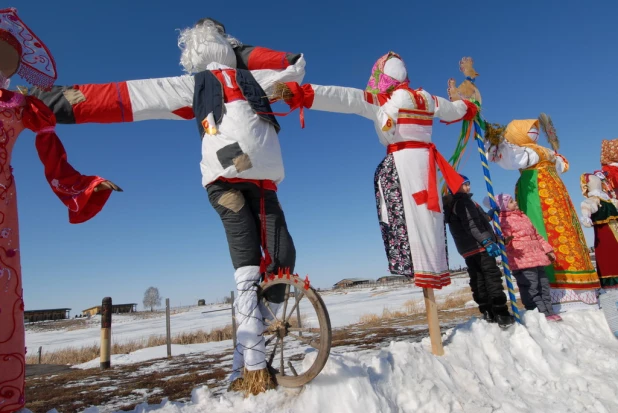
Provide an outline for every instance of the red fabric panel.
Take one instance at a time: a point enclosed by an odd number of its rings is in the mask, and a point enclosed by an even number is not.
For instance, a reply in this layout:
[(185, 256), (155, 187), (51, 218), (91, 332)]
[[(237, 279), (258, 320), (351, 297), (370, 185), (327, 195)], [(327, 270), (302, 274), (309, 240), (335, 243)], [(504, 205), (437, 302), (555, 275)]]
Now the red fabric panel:
[(194, 119), (195, 117), (192, 107), (186, 106), (172, 111), (172, 113), (182, 118), (187, 120)]
[(414, 200), (417, 205), (421, 205), (427, 203), (429, 197), (428, 192), (427, 190), (423, 190), (412, 194), (412, 196)]
[(260, 186), (260, 182), (262, 182), (262, 187), (266, 190), (271, 190), (277, 192), (277, 186), (275, 182), (271, 180), (264, 180), (260, 181), (260, 180), (247, 179), (237, 178), (231, 178), (219, 177), (215, 180), (222, 181), (232, 183), (250, 183)]
[(83, 176), (68, 163), (66, 151), (54, 130), (56, 121), (54, 115), (43, 102), (32, 96), (26, 96), (27, 103), (24, 110), (23, 121), (25, 127), (37, 133), (36, 138), (36, 147), (40, 158), (44, 166), (45, 176), (52, 190), (69, 209), (69, 222), (75, 224), (87, 221), (100, 212), (112, 193), (111, 189), (98, 192), (94, 191), (95, 187), (106, 179), (96, 176)]
[(74, 104), (73, 109), (76, 123), (110, 123), (133, 122), (133, 116), (132, 107), (126, 82), (100, 84), (75, 85), (74, 88), (81, 91), (87, 100)]
[(255, 47), (251, 52), (248, 59), (248, 70), (270, 69), (277, 70), (286, 68), (290, 65), (286, 57), (288, 53), (284, 52), (280, 52), (261, 47)]
[(239, 100), (246, 100), (240, 88), (237, 83), (236, 78), (236, 72), (232, 69), (224, 70), (229, 77), (232, 87), (228, 87), (227, 83), (223, 74), (221, 70), (213, 70), (211, 71), (217, 78), (221, 84), (223, 89), (224, 97), (224, 103), (228, 103)]

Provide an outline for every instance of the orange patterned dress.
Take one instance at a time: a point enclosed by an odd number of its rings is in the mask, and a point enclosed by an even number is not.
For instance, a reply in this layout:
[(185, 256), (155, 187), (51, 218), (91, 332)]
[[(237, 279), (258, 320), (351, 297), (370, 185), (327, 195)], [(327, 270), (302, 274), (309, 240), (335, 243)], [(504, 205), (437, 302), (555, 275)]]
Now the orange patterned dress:
[(558, 174), (554, 162), (543, 160), (532, 166), (521, 171), (521, 175), (516, 185), (516, 198), (520, 208), (531, 220), (539, 233), (553, 246), (557, 261), (545, 268), (552, 289), (552, 302), (566, 308), (572, 303), (596, 304), (597, 300), (594, 290), (600, 288), (599, 278), (591, 261), (586, 241), (577, 214), (567, 190)]

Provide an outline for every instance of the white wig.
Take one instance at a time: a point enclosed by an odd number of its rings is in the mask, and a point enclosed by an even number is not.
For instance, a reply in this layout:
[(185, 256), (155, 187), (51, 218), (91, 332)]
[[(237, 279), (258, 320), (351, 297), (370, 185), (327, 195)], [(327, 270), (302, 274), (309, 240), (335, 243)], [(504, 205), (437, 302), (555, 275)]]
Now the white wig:
[(186, 72), (190, 74), (197, 73), (205, 70), (209, 64), (214, 62), (234, 68), (237, 66), (236, 57), (232, 46), (240, 45), (239, 41), (229, 35), (223, 34), (218, 30), (212, 21), (207, 20), (202, 23), (190, 28), (185, 29), (180, 32), (178, 44), (182, 52), (180, 62)]

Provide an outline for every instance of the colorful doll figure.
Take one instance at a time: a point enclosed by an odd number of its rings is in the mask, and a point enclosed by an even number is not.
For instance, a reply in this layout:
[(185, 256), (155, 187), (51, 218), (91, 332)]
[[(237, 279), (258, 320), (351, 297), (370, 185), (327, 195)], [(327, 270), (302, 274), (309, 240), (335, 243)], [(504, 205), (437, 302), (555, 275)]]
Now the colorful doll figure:
[(55, 132), (55, 117), (45, 104), (36, 98), (7, 90), (10, 78), (16, 74), (32, 84), (48, 90), (56, 78), (55, 62), (46, 47), (18, 16), (15, 8), (0, 10), (0, 84), (4, 86), (0, 90), (0, 413), (10, 413), (21, 409), (25, 403), (25, 354), (24, 307), (19, 242), (18, 215), (15, 181), (11, 165), (11, 153), (17, 138), (25, 128), (36, 133), (35, 145), (40, 158), (44, 165), (45, 176), (52, 190), (69, 209), (69, 222), (82, 223), (94, 217), (103, 207), (111, 194), (111, 190), (121, 191), (116, 185), (98, 176), (83, 176), (68, 164), (64, 148)]
[[(579, 308), (590, 308), (597, 305), (596, 289), (600, 287), (599, 279), (591, 261), (586, 241), (577, 214), (567, 190), (559, 175), (567, 171), (569, 166), (567, 160), (557, 152), (558, 146), (557, 136), (550, 118), (542, 113), (540, 119), (513, 120), (505, 129), (503, 135), (498, 137), (497, 143), (489, 147), (489, 159), (506, 170), (520, 170), (520, 177), (515, 187), (516, 200), (519, 207), (530, 219), (538, 232), (547, 240), (554, 250), (556, 260), (545, 269), (551, 288), (552, 303), (556, 312)], [(537, 143), (542, 127), (554, 150), (542, 146)]]

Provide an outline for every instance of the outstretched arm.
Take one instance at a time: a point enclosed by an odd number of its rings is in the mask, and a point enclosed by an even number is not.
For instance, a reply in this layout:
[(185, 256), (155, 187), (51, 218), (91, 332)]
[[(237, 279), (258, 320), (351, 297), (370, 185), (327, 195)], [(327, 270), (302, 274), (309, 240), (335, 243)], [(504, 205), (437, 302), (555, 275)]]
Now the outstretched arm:
[(467, 100), (460, 100), (453, 102), (437, 96), (431, 96), (434, 103), (434, 117), (441, 119), (442, 123), (450, 124), (464, 120), (473, 120), (478, 112), (478, 106)]
[(503, 140), (498, 146), (485, 147), (488, 149), (488, 157), (490, 161), (496, 163), (503, 168), (507, 170), (513, 170), (524, 169), (534, 165), (539, 162), (540, 158), (536, 152), (530, 148), (523, 147), (514, 145)]
[(277, 57), (276, 65), (268, 65), (265, 63), (259, 66), (259, 69), (251, 70), (251, 73), (266, 93), (266, 95), (270, 95), (273, 93), (275, 85), (279, 83), (295, 82), (301, 84), (304, 78), (306, 62), (302, 54), (296, 59), (294, 60), (294, 64), (290, 64), (284, 67), (280, 60), (287, 63), (287, 59), (279, 57)]
[(49, 108), (40, 100), (32, 96), (26, 96), (22, 121), (25, 127), (36, 133), (36, 147), (40, 158), (44, 166), (45, 176), (52, 190), (69, 209), (69, 221), (75, 224), (84, 222), (92, 218), (101, 211), (111, 194), (110, 190), (123, 191), (114, 184), (101, 177), (83, 175), (74, 169), (68, 162), (66, 152), (54, 129), (55, 125), (55, 119)]
[(55, 115), (58, 123), (64, 124), (83, 123), (116, 123), (158, 119), (166, 119), (177, 120), (190, 119), (194, 117), (192, 107), (194, 84), (194, 77), (189, 75), (185, 76), (117, 82), (102, 84), (91, 84), (68, 86), (55, 86), (49, 91), (44, 91), (37, 88), (30, 90), (28, 94), (36, 97), (43, 101), (52, 111)]

